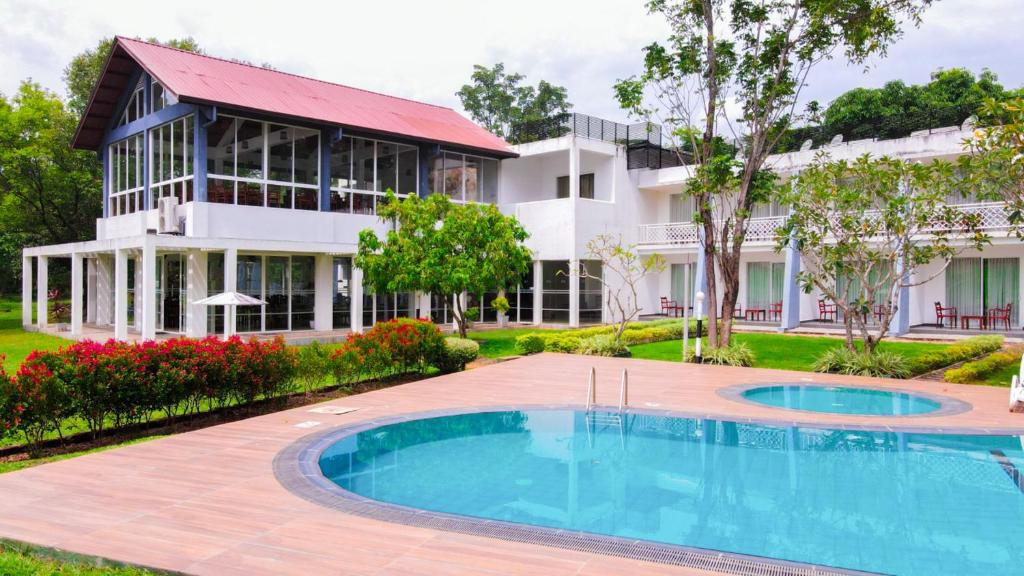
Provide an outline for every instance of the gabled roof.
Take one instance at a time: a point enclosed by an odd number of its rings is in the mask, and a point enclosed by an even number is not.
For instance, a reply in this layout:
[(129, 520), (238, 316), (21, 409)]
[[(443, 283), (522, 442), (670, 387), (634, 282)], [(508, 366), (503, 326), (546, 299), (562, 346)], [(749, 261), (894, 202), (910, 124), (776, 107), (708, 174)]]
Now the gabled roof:
[(180, 50), (138, 40), (118, 36), (74, 138), (73, 147), (96, 150), (99, 146), (105, 129), (116, 110), (118, 98), (126, 86), (136, 65), (146, 71), (182, 102), (215, 105), (372, 132), (461, 147), (506, 157), (515, 155), (505, 141), (483, 129), (450, 108), (428, 104)]

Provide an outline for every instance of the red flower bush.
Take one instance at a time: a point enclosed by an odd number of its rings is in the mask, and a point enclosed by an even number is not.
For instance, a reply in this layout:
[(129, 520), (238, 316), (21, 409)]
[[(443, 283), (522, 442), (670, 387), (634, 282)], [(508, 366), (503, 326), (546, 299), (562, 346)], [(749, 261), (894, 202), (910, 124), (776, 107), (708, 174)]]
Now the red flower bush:
[(345, 343), (332, 355), (332, 367), (337, 383), (350, 383), (362, 378), (383, 378), (408, 372), (423, 372), (431, 365), (435, 365), (445, 352), (444, 338), (439, 328), (428, 320), (399, 318), (384, 322), (379, 322), (364, 334), (351, 334)]

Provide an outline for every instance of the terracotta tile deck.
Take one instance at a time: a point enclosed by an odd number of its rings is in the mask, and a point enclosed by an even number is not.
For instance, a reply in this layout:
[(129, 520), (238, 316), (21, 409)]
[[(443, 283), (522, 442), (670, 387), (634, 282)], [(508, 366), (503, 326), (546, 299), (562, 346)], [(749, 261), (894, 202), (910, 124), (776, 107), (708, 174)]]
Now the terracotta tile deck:
[[(624, 573), (697, 574), (702, 572), (606, 556), (393, 524), (347, 515), (303, 500), (284, 489), (272, 475), (272, 459), (282, 449), (305, 434), (386, 415), (463, 406), (553, 404), (583, 404), (587, 370), (594, 364), (599, 374), (599, 403), (616, 404), (618, 371), (629, 368), (631, 405), (657, 404), (657, 408), (700, 414), (824, 424), (906, 424), (951, 429), (963, 427), (1022, 432), (1024, 416), (1007, 413), (1007, 390), (910, 381), (892, 381), (765, 370), (686, 365), (661, 362), (543, 354), (330, 402), (361, 409), (341, 416), (308, 413), (310, 406), (0, 475), (0, 536), (82, 553), (194, 574), (245, 574), (432, 575), (479, 574), (598, 575)], [(972, 404), (974, 409), (961, 414), (905, 419), (815, 415), (764, 408), (726, 400), (715, 393), (718, 388), (742, 383), (806, 381), (867, 384), (948, 395)], [(293, 426), (309, 419), (324, 423), (310, 431)]]

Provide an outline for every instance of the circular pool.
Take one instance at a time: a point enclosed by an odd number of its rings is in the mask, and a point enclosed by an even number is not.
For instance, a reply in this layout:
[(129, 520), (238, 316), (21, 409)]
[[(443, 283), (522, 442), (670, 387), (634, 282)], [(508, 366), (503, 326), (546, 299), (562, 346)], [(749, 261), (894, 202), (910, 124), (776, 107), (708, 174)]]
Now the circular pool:
[(740, 397), (747, 401), (776, 408), (838, 414), (880, 416), (907, 416), (928, 414), (940, 410), (943, 406), (942, 402), (938, 399), (907, 392), (855, 387), (842, 387), (823, 385), (782, 384), (749, 388), (740, 393)]

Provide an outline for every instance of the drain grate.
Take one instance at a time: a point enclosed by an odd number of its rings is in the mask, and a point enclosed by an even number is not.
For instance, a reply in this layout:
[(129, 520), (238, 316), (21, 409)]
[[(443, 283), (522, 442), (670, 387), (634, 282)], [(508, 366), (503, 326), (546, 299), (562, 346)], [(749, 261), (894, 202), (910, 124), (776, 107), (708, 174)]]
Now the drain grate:
[[(349, 514), (399, 524), (493, 538), (507, 541), (547, 546), (582, 552), (601, 554), (740, 576), (863, 576), (871, 573), (690, 547), (533, 526), (440, 513), (390, 504), (365, 498), (343, 489), (323, 476), (320, 471), (318, 461), (323, 450), (337, 441), (360, 431), (390, 423), (392, 418), (349, 425), (310, 435), (288, 446), (275, 456), (273, 467), (276, 478), (289, 491), (308, 501)], [(393, 421), (411, 419), (407, 416), (394, 417)]]

